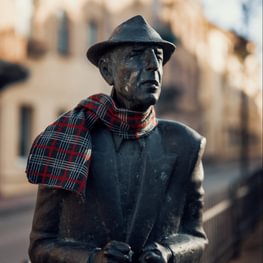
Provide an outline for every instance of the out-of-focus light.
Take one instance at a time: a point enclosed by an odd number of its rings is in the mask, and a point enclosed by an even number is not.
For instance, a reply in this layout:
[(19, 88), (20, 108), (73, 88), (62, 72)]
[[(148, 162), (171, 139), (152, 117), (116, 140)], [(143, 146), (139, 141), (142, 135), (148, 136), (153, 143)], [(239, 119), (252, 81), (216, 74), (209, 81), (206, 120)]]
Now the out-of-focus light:
[(1, 0), (0, 3), (0, 8), (1, 12), (0, 19), (0, 29), (4, 30), (10, 28), (14, 28), (16, 32), (20, 35), (24, 36), (28, 36), (30, 33), (31, 18), (33, 9), (32, 6), (32, 0), (17, 0), (13, 1), (5, 0)]
[(227, 52), (227, 45), (226, 41), (223, 36), (220, 32), (212, 31), (209, 35), (208, 41), (209, 41), (210, 50), (210, 54), (209, 54), (211, 62), (210, 60), (210, 62), (212, 67), (215, 71), (215, 72), (222, 73), (225, 67)]
[(33, 9), (32, 4), (32, 0), (17, 0), (15, 1), (16, 15), (14, 23), (14, 24), (16, 32), (24, 36), (29, 36), (31, 29), (31, 20)]
[(217, 24), (218, 24), (224, 28), (227, 28), (240, 30), (242, 25), (241, 24), (242, 15), (241, 13), (240, 2), (236, 0), (223, 0), (219, 1), (215, 0), (202, 0), (204, 7), (204, 11), (209, 20)]
[(0, 19), (0, 30), (3, 30), (7, 28), (13, 27), (14, 23), (15, 16), (13, 10), (14, 9), (14, 5), (12, 1), (8, 0), (1, 0), (0, 3), (0, 8), (1, 12)]
[(105, 1), (106, 0), (102, 1), (107, 7), (111, 12), (117, 12), (119, 11), (133, 2), (135, 1), (133, 0), (127, 0), (123, 1), (115, 0), (111, 0)]

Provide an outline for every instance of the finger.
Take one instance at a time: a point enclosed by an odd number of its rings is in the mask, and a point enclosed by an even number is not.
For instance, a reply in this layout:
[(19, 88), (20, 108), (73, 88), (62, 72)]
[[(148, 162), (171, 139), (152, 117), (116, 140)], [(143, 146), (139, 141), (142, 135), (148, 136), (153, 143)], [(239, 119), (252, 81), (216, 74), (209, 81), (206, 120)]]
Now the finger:
[(149, 254), (150, 256), (151, 251), (146, 251), (148, 252), (144, 252), (139, 258), (139, 262), (142, 263), (146, 262), (146, 258), (148, 258)]
[(124, 254), (121, 252), (117, 250), (112, 248), (109, 248), (104, 251), (104, 255), (108, 258), (115, 261), (120, 262), (126, 263), (131, 262), (131, 257), (129, 255), (125, 254)]
[(162, 262), (161, 257), (158, 255), (154, 253), (150, 253), (152, 254), (146, 256), (145, 258), (146, 262), (157, 263), (158, 263)]
[(157, 254), (159, 253), (156, 251), (159, 251), (159, 245), (155, 242), (150, 244), (149, 244), (141, 250), (143, 251), (141, 252), (146, 252), (152, 250), (150, 251), (154, 251), (158, 253)]
[(164, 261), (162, 257), (158, 254), (156, 254), (156, 253), (152, 251), (149, 251), (145, 253), (140, 257), (139, 261), (142, 263), (144, 262), (153, 263), (163, 263)]
[(119, 241), (112, 241), (111, 244), (112, 246), (125, 254), (127, 254), (130, 250), (131, 252), (131, 247), (126, 243)]
[(152, 243), (148, 245), (142, 249), (142, 252), (146, 252), (150, 250), (154, 250), (158, 248), (157, 247), (155, 243)]

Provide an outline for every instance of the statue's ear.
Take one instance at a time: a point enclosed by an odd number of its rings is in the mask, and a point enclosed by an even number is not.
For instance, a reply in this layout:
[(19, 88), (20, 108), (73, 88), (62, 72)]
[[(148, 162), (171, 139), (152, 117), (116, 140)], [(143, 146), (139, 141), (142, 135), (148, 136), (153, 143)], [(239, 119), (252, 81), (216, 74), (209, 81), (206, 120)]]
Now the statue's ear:
[(110, 61), (108, 57), (103, 57), (99, 59), (98, 66), (101, 74), (105, 80), (109, 85), (113, 85), (114, 84), (113, 81), (113, 77), (112, 72), (111, 65)]

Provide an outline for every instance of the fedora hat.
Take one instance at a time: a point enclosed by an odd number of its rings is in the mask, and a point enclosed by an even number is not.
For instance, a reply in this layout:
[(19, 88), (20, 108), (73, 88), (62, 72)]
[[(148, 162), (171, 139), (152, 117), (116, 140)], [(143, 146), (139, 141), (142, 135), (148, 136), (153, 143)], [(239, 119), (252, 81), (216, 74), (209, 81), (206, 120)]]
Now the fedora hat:
[(163, 50), (164, 57), (163, 60), (163, 65), (168, 61), (175, 49), (175, 45), (174, 44), (163, 39), (161, 37), (147, 22), (143, 17), (138, 15), (133, 17), (119, 25), (113, 32), (107, 41), (100, 42), (93, 45), (89, 48), (86, 55), (89, 60), (96, 66), (98, 66), (98, 62), (101, 56), (105, 54), (108, 51), (116, 47), (123, 45), (132, 44), (155, 45), (160, 46)]

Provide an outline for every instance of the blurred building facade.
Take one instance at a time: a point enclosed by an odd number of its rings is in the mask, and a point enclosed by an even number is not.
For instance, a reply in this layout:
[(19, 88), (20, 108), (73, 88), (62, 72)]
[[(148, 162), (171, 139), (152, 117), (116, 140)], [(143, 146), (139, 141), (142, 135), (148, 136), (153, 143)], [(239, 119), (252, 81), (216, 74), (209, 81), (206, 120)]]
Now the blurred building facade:
[(63, 112), (75, 106), (81, 99), (98, 92), (110, 93), (110, 89), (102, 79), (97, 69), (87, 61), (85, 55), (87, 48), (95, 42), (105, 40), (115, 26), (133, 15), (141, 14), (167, 39), (176, 43), (177, 49), (175, 54), (164, 70), (163, 90), (160, 102), (157, 106), (158, 116), (181, 121), (196, 129), (208, 139), (206, 158), (221, 161), (236, 160), (245, 154), (247, 158), (256, 158), (262, 155), (261, 114), (262, 107), (260, 83), (258, 75), (259, 65), (256, 58), (253, 44), (233, 33), (225, 31), (208, 22), (203, 15), (199, 1), (168, 0), (130, 0), (125, 2), (96, 0), (63, 1), (41, 0), (22, 0), (32, 9), (17, 26), (16, 17), (22, 10), (16, 1), (3, 0), (0, 5), (4, 5), (5, 17), (0, 18), (0, 59), (19, 63), (24, 65), (31, 71), (30, 78), (24, 82), (7, 86), (0, 90), (0, 195), (11, 195), (31, 191), (36, 188), (28, 184), (24, 173), (26, 161), (32, 141), (43, 129)]

